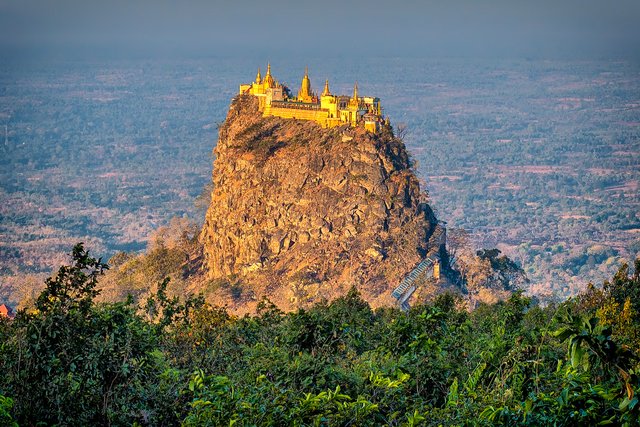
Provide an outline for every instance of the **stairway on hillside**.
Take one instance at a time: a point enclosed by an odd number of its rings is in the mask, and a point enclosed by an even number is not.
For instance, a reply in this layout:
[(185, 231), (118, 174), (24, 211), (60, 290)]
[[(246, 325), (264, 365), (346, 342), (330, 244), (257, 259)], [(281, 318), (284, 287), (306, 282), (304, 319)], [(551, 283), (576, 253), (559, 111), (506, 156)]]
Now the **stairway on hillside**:
[(429, 274), (433, 275), (434, 266), (439, 263), (438, 259), (432, 259), (431, 257), (427, 257), (420, 262), (403, 280), (398, 287), (395, 288), (392, 292), (392, 296), (397, 299), (401, 309), (406, 312), (410, 308), (408, 301), (418, 287), (414, 284), (418, 278), (424, 274)]

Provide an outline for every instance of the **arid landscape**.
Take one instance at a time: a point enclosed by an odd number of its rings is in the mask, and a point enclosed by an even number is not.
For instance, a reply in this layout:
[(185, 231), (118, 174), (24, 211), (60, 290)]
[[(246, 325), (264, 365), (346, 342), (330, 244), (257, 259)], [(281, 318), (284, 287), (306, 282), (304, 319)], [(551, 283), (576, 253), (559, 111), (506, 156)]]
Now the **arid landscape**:
[[(363, 93), (377, 94), (398, 135), (402, 136), (439, 217), (446, 218), (449, 228), (461, 228), (469, 231), (473, 248), (498, 247), (522, 266), (531, 280), (530, 293), (559, 299), (583, 289), (586, 281), (603, 279), (640, 252), (640, 124), (640, 71), (629, 62), (565, 61), (461, 61), (453, 59), (376, 59), (349, 65), (328, 61), (311, 65), (312, 86), (318, 89), (325, 76), (331, 78), (334, 91), (347, 93), (356, 79)], [(0, 130), (5, 130), (0, 147), (1, 203), (0, 254), (2, 261), (0, 300), (16, 305), (27, 290), (63, 262), (73, 244), (83, 240), (93, 253), (108, 258), (118, 251), (144, 251), (151, 232), (177, 215), (201, 224), (206, 206), (217, 127), (237, 89), (240, 73), (256, 66), (242, 59), (149, 62), (134, 60), (115, 62), (58, 62), (53, 65), (5, 63), (0, 67)], [(286, 59), (271, 61), (285, 81), (296, 87), (300, 65)]]

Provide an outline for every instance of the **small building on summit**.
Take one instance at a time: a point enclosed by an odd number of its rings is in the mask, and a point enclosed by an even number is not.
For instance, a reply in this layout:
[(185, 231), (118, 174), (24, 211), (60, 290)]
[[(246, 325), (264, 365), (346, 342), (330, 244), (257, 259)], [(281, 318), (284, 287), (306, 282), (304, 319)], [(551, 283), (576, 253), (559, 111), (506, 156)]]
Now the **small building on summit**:
[(295, 97), (291, 95), (290, 90), (272, 77), (270, 64), (268, 64), (266, 75), (263, 79), (259, 68), (254, 82), (240, 85), (239, 93), (257, 96), (259, 104), (259, 109), (265, 117), (273, 116), (315, 121), (324, 128), (330, 128), (346, 124), (353, 126), (363, 123), (365, 129), (376, 134), (385, 122), (379, 98), (375, 97), (359, 97), (357, 82), (355, 83), (352, 96), (342, 95), (334, 95), (330, 92), (328, 79), (325, 83), (324, 88), (320, 96), (313, 92), (306, 67), (299, 91)]

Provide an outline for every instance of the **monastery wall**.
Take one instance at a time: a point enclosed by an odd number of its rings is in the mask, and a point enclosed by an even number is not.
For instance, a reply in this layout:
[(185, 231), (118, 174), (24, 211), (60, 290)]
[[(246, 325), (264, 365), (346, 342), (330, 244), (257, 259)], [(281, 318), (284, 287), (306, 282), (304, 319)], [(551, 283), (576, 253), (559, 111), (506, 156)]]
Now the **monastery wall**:
[(310, 120), (315, 121), (323, 127), (327, 127), (326, 120), (328, 117), (328, 112), (321, 110), (312, 110), (289, 108), (280, 108), (271, 106), (270, 108), (265, 109), (265, 115), (271, 115), (283, 118), (293, 118), (303, 120)]

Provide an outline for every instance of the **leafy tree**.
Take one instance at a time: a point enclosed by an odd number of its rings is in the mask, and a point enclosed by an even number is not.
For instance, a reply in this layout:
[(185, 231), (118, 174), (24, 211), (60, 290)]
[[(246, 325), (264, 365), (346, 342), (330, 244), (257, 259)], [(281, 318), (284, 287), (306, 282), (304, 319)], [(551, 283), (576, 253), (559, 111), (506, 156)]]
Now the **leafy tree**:
[(10, 412), (13, 406), (13, 399), (0, 395), (0, 424), (7, 427), (18, 427), (18, 425), (13, 419)]
[[(354, 288), (345, 297), (286, 314), (266, 299), (260, 302), (256, 316), (233, 317), (223, 308), (208, 305), (198, 296), (183, 300), (170, 296), (169, 280), (162, 280), (145, 304), (136, 307), (131, 300), (112, 304), (94, 303), (96, 279), (107, 267), (78, 245), (74, 249), (72, 263), (48, 281), (33, 311), (20, 310), (15, 320), (0, 320), (0, 422), (4, 425), (197, 425), (336, 425), (341, 426), (538, 425), (639, 425), (638, 376), (640, 365), (633, 341), (639, 323), (632, 301), (638, 277), (624, 268), (600, 289), (592, 286), (585, 296), (558, 305), (540, 306), (520, 292), (496, 304), (481, 304), (472, 312), (462, 309), (460, 298), (444, 293), (431, 303), (413, 307), (406, 313), (394, 308), (371, 309)], [(498, 253), (482, 253), (485, 263), (504, 263)]]
[(106, 424), (114, 422), (135, 419), (131, 413), (121, 411), (119, 405), (129, 399), (129, 385), (153, 340), (128, 301), (97, 308), (93, 304), (98, 276), (108, 267), (98, 259), (92, 258), (81, 243), (72, 248), (72, 265), (61, 267), (56, 276), (47, 280), (45, 290), (39, 295), (33, 312), (20, 311), (12, 325), (12, 336), (3, 350), (2, 367), (6, 377), (4, 385), (6, 392), (14, 398), (16, 418), (20, 423), (29, 425), (38, 423), (72, 425)]

